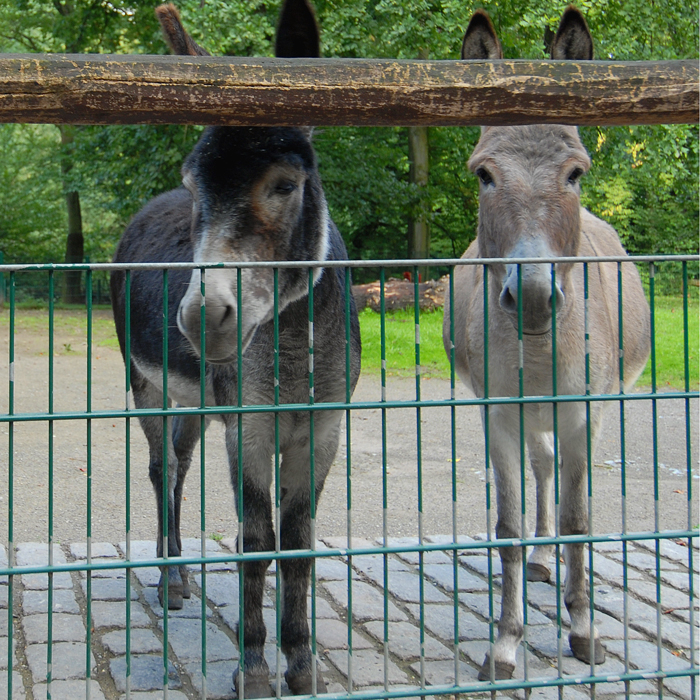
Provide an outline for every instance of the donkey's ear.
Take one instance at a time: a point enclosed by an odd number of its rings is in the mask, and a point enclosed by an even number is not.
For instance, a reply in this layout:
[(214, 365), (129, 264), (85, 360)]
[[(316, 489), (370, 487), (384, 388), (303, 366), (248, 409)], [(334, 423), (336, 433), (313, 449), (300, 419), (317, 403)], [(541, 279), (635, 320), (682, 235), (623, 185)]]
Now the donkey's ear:
[(551, 58), (557, 60), (593, 60), (593, 41), (586, 22), (581, 12), (573, 6), (569, 6), (564, 13), (560, 22), (558, 30), (552, 45)]
[(503, 57), (502, 50), (493, 25), (487, 13), (482, 10), (477, 10), (472, 17), (464, 36), (461, 53), (461, 58), (466, 60), (473, 59), (499, 59)]
[(307, 0), (285, 0), (281, 13), (276, 35), (275, 50), (275, 56), (282, 58), (294, 58), (299, 57), (318, 58), (320, 54), (320, 46), (319, 31), (313, 10)]
[(176, 55), (207, 56), (211, 54), (194, 42), (185, 30), (181, 22), (179, 11), (171, 2), (157, 7), (155, 11), (156, 16), (161, 25), (164, 37), (169, 46), (172, 53)]

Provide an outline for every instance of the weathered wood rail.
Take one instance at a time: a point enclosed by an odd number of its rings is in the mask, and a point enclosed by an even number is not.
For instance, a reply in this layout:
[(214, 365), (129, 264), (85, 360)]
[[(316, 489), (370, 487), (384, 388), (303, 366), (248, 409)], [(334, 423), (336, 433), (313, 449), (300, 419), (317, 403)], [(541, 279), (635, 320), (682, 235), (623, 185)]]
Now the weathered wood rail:
[(690, 60), (644, 62), (462, 61), (421, 61), (325, 59), (307, 60), (156, 56), (0, 54), (0, 122), (99, 124), (126, 124), (145, 123), (256, 125), (489, 125), (540, 123), (564, 123), (582, 125), (697, 123), (700, 104), (698, 61)]

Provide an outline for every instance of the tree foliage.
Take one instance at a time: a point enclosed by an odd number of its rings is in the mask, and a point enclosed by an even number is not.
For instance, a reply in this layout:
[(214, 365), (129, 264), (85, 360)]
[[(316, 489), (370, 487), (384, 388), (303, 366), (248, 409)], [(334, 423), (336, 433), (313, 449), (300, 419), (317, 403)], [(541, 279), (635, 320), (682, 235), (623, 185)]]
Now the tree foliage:
[[(430, 128), (430, 184), (421, 190), (410, 183), (407, 135), (403, 128), (337, 128), (316, 129), (315, 142), (331, 213), (346, 240), (352, 258), (405, 257), (407, 222), (423, 201), (430, 215), (433, 257), (458, 257), (476, 233), (478, 183), (465, 167), (480, 132), (475, 128)], [(667, 253), (697, 251), (698, 211), (698, 126), (584, 128), (581, 133), (594, 164), (582, 186), (584, 205), (616, 226), (630, 252)], [(84, 211), (86, 250), (93, 260), (108, 260), (119, 234), (132, 215), (152, 196), (178, 184), (180, 164), (200, 133), (200, 128), (171, 126), (80, 127), (71, 156), (70, 186), (80, 190)], [(324, 56), (456, 59), (471, 12), (482, 4), (442, 0), (316, 0)], [(166, 53), (153, 12), (156, 0), (4, 0), (0, 5), (0, 51)], [(0, 126), (0, 180), (0, 244), (6, 260), (61, 259), (65, 225), (60, 164), (60, 140), (56, 127), (5, 125)], [(589, 23), (599, 59), (636, 60), (698, 57), (698, 21), (696, 8), (680, 0), (651, 3), (640, 0), (579, 0)], [(184, 0), (177, 3), (195, 40), (217, 55), (271, 55), (280, 0)], [(566, 3), (537, 0), (496, 0), (482, 5), (492, 16), (507, 58), (545, 58), (547, 33), (554, 31)]]

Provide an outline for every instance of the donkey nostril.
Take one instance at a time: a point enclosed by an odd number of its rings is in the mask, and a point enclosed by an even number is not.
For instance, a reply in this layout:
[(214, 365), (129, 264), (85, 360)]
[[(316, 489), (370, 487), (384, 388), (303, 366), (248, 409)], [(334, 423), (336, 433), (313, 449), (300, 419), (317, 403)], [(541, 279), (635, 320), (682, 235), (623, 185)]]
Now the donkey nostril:
[(500, 296), (500, 305), (506, 312), (513, 313), (517, 312), (517, 300), (512, 293), (509, 287), (505, 286)]
[(227, 305), (221, 318), (220, 324), (222, 325), (226, 324), (233, 315), (234, 310), (232, 305)]

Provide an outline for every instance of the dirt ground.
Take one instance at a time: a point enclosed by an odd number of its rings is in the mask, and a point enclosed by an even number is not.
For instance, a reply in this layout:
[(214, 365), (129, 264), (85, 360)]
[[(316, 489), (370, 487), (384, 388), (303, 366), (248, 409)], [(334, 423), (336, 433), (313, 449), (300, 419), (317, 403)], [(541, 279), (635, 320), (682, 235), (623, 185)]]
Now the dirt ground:
[[(78, 420), (14, 422), (13, 541), (46, 541), (51, 523), (56, 541), (73, 542), (84, 540), (89, 528), (94, 541), (124, 541), (129, 510), (132, 539), (155, 538), (155, 505), (148, 476), (147, 444), (135, 420), (132, 425), (130, 447), (129, 501), (127, 491), (125, 420), (119, 419)], [(623, 478), (620, 460), (620, 405), (610, 405), (593, 466), (593, 528), (596, 533), (655, 530), (672, 530), (698, 526), (698, 401), (690, 401), (692, 473), (688, 480), (686, 448), (686, 405), (684, 400), (658, 400), (658, 504), (654, 498), (652, 401), (628, 401), (624, 410), (627, 465)], [(348, 527), (348, 486), (351, 482), (353, 535), (373, 539), (382, 535), (383, 505), (381, 408), (351, 411), (350, 482), (347, 477), (347, 441), (344, 437), (320, 503), (317, 526), (318, 536), (345, 535)], [(236, 525), (221, 425), (214, 423), (207, 432), (204, 480), (197, 460), (187, 478), (183, 511), (183, 536), (198, 536), (202, 530), (215, 537), (235, 535)], [(387, 409), (387, 523), (390, 537), (417, 536), (419, 493), (415, 408)], [(421, 410), (422, 506), (423, 534), (451, 534), (453, 526), (450, 408), (428, 407)], [(463, 535), (487, 531), (484, 440), (477, 408), (461, 407), (457, 409), (456, 530)], [(46, 412), (49, 400), (48, 345), (45, 321), (18, 331), (15, 346), (15, 413)], [(84, 410), (87, 398), (85, 335), (65, 328), (56, 334), (54, 368), (54, 410), (74, 412)], [(94, 410), (122, 410), (125, 404), (124, 366), (118, 350), (100, 345), (93, 348), (92, 406)], [(0, 434), (0, 542), (8, 539), (8, 504), (9, 424), (2, 422)], [(364, 371), (353, 399), (357, 401), (380, 401), (380, 379), (377, 371)], [(387, 399), (415, 399), (415, 379), (389, 377)], [(449, 381), (425, 378), (420, 386), (423, 400), (450, 398)], [(0, 317), (0, 376), (9, 376), (7, 310)], [(92, 509), (88, 513), (88, 429), (91, 433)], [(534, 480), (529, 474), (527, 509), (531, 523), (534, 519)], [(0, 414), (8, 414), (8, 382), (0, 390)], [(53, 475), (49, 469), (49, 429), (53, 434)], [(53, 490), (53, 513), (49, 512), (49, 489)], [(204, 524), (200, 517), (204, 482)], [(458, 386), (457, 397), (467, 397), (466, 391)], [(689, 482), (692, 489), (692, 504), (688, 500)], [(490, 498), (495, 508), (495, 490)]]

